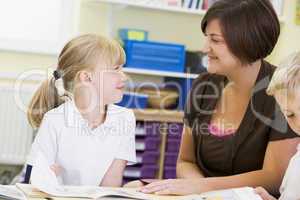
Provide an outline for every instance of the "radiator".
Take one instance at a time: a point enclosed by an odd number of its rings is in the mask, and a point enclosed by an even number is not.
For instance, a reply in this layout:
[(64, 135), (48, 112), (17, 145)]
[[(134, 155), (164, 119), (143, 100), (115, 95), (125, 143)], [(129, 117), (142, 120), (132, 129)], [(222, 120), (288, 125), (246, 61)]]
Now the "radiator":
[(33, 138), (33, 130), (30, 126), (27, 120), (26, 113), (26, 108), (33, 94), (35, 87), (23, 87), (20, 89), (15, 89), (13, 84), (0, 84), (0, 164), (15, 165), (21, 165), (25, 163), (28, 153), (30, 149)]

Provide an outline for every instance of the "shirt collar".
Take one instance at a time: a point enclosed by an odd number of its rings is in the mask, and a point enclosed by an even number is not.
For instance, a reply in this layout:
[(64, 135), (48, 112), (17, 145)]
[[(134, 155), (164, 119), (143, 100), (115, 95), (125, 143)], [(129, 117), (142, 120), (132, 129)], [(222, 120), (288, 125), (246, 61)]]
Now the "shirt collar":
[[(77, 127), (77, 128), (81, 127), (88, 128), (88, 121), (82, 117), (82, 116), (75, 104), (74, 100), (68, 100), (65, 105), (65, 119), (67, 123), (68, 127)], [(109, 111), (111, 106), (109, 104), (107, 110), (106, 118), (103, 124), (106, 124), (109, 119)]]

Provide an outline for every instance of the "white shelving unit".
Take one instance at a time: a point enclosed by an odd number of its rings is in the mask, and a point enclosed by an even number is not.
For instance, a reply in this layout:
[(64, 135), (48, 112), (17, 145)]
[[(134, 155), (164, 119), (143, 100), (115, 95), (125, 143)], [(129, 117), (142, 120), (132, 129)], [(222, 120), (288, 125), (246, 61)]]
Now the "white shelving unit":
[(191, 74), (187, 73), (173, 72), (157, 70), (151, 70), (135, 68), (125, 67), (124, 66), (123, 70), (125, 73), (132, 74), (146, 75), (155, 76), (169, 77), (182, 78), (191, 78), (193, 79), (197, 77), (199, 75), (197, 74)]
[[(148, 0), (90, 0), (87, 2), (92, 3), (102, 3), (107, 4), (111, 6), (132, 7), (135, 7), (143, 9), (156, 10), (164, 12), (168, 12), (179, 13), (190, 15), (195, 15), (200, 17), (204, 15), (206, 11), (204, 10), (200, 10), (190, 9), (173, 6), (168, 6), (156, 5), (152, 3)], [(161, 77), (165, 77), (186, 78), (190, 78), (194, 79), (194, 78), (198, 77), (198, 74), (183, 73), (177, 72), (173, 72), (157, 70), (151, 70), (139, 68), (128, 67), (124, 67), (123, 70), (125, 73), (135, 75), (141, 75)], [(108, 19), (109, 23), (108, 24), (110, 35), (113, 35), (112, 25), (114, 22), (113, 16), (114, 14), (112, 10), (110, 10)]]
[[(127, 6), (138, 7), (146, 9), (151, 9), (165, 11), (169, 12), (173, 12), (189, 14), (203, 16), (206, 12), (206, 10), (200, 10), (190, 9), (172, 6), (162, 6), (149, 3), (144, 3), (147, 1), (143, 0), (90, 0), (90, 2), (100, 2), (112, 4)], [(279, 16), (279, 21), (282, 23), (286, 22), (285, 21), (285, 17), (283, 16)]]
[(191, 14), (200, 15), (204, 15), (206, 11), (204, 10), (200, 10), (190, 9), (172, 6), (162, 6), (149, 3), (145, 3), (145, 1), (141, 0), (137, 1), (117, 0), (90, 0), (93, 2), (101, 2), (115, 4), (123, 5), (128, 6), (138, 7), (148, 9), (152, 9), (165, 11), (174, 12), (184, 13)]
[[(161, 77), (165, 77), (184, 78), (189, 78), (194, 79), (198, 77), (198, 74), (194, 74), (175, 72), (164, 71), (158, 70), (154, 70), (140, 69), (136, 68), (124, 67), (123, 70), (125, 73), (130, 74), (144, 75)], [(0, 75), (0, 79), (6, 80), (4, 79), (14, 80), (19, 78), (17, 77), (25, 77), (25, 80), (34, 81), (41, 81), (46, 79), (47, 77), (46, 70), (44, 74), (42, 72), (30, 74), (29, 73), (27, 77), (26, 74), (25, 74), (14, 72), (2, 72)]]

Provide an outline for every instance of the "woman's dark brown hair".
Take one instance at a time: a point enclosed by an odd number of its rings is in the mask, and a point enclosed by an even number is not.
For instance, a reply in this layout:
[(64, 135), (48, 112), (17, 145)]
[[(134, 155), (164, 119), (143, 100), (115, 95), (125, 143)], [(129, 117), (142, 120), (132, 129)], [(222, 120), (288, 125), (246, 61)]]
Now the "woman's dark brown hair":
[(280, 32), (280, 24), (276, 13), (272, 5), (269, 0), (219, 0), (210, 7), (203, 18), (201, 24), (202, 31), (205, 35), (207, 25), (211, 20), (215, 19), (219, 20), (223, 36), (230, 51), (244, 63), (251, 63), (259, 59), (263, 59), (271, 53), (277, 42)]

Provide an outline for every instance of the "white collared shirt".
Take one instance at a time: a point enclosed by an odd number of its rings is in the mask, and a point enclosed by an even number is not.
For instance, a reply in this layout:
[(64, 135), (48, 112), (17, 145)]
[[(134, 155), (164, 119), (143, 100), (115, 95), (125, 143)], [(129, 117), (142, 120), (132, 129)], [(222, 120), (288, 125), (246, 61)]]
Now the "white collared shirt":
[(66, 185), (99, 185), (114, 159), (119, 159), (131, 162), (136, 162), (135, 137), (135, 117), (132, 110), (115, 105), (109, 105), (107, 111), (105, 122), (94, 129), (89, 128), (87, 122), (78, 111), (74, 103), (74, 101), (70, 100), (45, 114), (29, 155), (27, 163), (33, 165), (36, 153), (40, 151), (44, 153), (50, 164), (59, 164), (63, 169), (61, 176), (62, 182)]
[(281, 195), (279, 199), (280, 200), (299, 200), (300, 198), (300, 144), (298, 144), (296, 153), (290, 160), (289, 165), (284, 176), (283, 181), (281, 185), (280, 190)]

